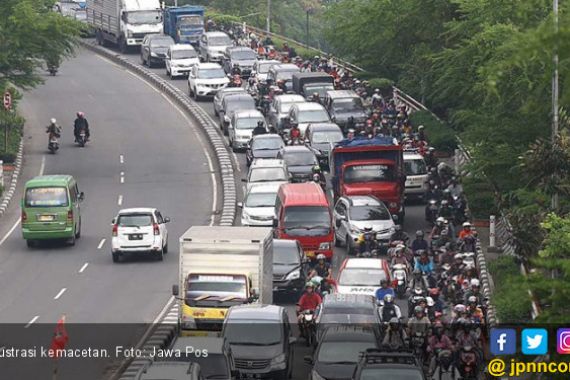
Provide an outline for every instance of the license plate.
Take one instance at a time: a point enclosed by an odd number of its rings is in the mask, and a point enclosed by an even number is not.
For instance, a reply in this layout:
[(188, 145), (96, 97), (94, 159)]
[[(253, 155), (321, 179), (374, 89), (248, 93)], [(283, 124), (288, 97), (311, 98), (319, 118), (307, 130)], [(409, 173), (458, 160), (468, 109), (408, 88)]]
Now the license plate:
[(142, 234), (132, 234), (130, 235), (129, 236), (129, 240), (142, 240)]
[(54, 215), (39, 215), (38, 217), (38, 221), (43, 222), (48, 222), (56, 220)]
[(253, 374), (247, 373), (249, 374), (241, 374), (240, 378), (243, 379), (260, 379), (261, 377), (261, 375), (259, 374)]
[(307, 257), (310, 258), (315, 257), (315, 252), (313, 251), (307, 251), (306, 254)]

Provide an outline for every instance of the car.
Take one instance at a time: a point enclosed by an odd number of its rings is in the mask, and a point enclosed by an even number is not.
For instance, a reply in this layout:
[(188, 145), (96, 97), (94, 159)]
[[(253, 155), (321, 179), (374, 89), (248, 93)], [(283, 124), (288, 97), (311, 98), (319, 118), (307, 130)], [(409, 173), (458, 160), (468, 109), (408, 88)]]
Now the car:
[(262, 122), (267, 133), (269, 131), (264, 117), (259, 110), (239, 110), (234, 112), (230, 120), (228, 128), (229, 144), (234, 152), (241, 150), (246, 149), (253, 136), (253, 129), (257, 126), (259, 122)]
[[(362, 353), (369, 349), (379, 349), (379, 337), (375, 330), (369, 327), (350, 325), (334, 325), (328, 327), (323, 333), (318, 345), (313, 355), (304, 358), (307, 363), (312, 365), (313, 367), (309, 376), (309, 380), (326, 380), (330, 379), (341, 380), (351, 380)], [(386, 378), (382, 376), (373, 378), (375, 379)]]
[(390, 379), (423, 380), (427, 380), (422, 369), (422, 365), (413, 353), (407, 352), (387, 352), (380, 349), (368, 349), (362, 354), (353, 374), (352, 379), (357, 380), (368, 380), (385, 378)]
[(239, 94), (247, 94), (245, 88), (241, 87), (226, 87), (219, 90), (214, 97), (213, 104), (214, 112), (215, 116), (219, 116), (219, 113), (222, 109), (222, 102), (225, 97), (234, 95)]
[(309, 124), (318, 123), (332, 123), (327, 112), (321, 104), (313, 102), (305, 102), (303, 103), (295, 103), (290, 109), (285, 122), (286, 128), (290, 128), (290, 125), (295, 124), (298, 126), (302, 136), (304, 136), (305, 131)]
[(246, 193), (253, 186), (260, 183), (267, 184), (283, 184), (289, 182), (289, 175), (285, 161), (280, 159), (255, 159), (249, 169), (247, 178), (241, 180), (247, 183), (245, 191)]
[(253, 69), (251, 74), (256, 80), (259, 83), (265, 82), (267, 80), (269, 69), (274, 65), (278, 65), (282, 63), (277, 60), (257, 60), (254, 64)]
[(257, 110), (254, 99), (251, 95), (247, 94), (242, 94), (238, 95), (227, 96), (223, 98), (222, 104), (222, 108), (219, 114), (220, 123), (220, 127), (225, 135), (228, 135), (228, 127), (231, 120), (234, 112), (238, 111)]
[(277, 196), (277, 192), (279, 188), (280, 184), (261, 184), (263, 183), (255, 185), (250, 188), (244, 197), (244, 201), (238, 203), (238, 207), (242, 208), (241, 224), (244, 226), (259, 226), (272, 227), (274, 216), (275, 203)]
[(282, 80), (285, 81), (285, 85), (288, 92), (292, 90), (292, 77), (295, 72), (300, 72), (300, 68), (294, 64), (287, 64), (272, 65), (269, 70), (268, 74), (267, 79), (271, 79), (273, 83), (277, 83), (278, 80)]
[(178, 76), (187, 76), (191, 70), (191, 67), (199, 63), (198, 55), (192, 45), (186, 44), (176, 44), (170, 46), (167, 51), (165, 61), (166, 71), (166, 75), (172, 79)]
[(290, 109), (294, 104), (299, 103), (306, 103), (305, 99), (300, 95), (290, 94), (284, 94), (275, 96), (270, 106), (268, 114), (268, 121), (270, 125), (274, 127), (278, 131), (282, 131), (287, 117)]
[(337, 291), (341, 294), (363, 294), (375, 296), (381, 281), (386, 280), (390, 283), (390, 271), (388, 262), (380, 258), (346, 258), (343, 262), (339, 270), (337, 282)]
[(279, 152), (284, 146), (283, 138), (276, 134), (263, 134), (254, 136), (248, 145), (246, 152), (246, 163), (248, 168), (255, 159), (276, 158)]
[(232, 362), (231, 349), (227, 340), (217, 337), (200, 337), (196, 336), (188, 337), (182, 336), (176, 338), (171, 345), (170, 349), (175, 352), (181, 352), (180, 356), (174, 355), (173, 360), (177, 360), (196, 363), (200, 366), (202, 376), (206, 379), (215, 379), (228, 380), (232, 378)]
[(397, 216), (392, 216), (384, 203), (374, 196), (344, 196), (339, 198), (333, 210), (333, 214), (335, 226), (335, 241), (337, 246), (344, 245), (347, 249), (347, 255), (353, 255), (357, 252), (355, 241), (363, 231), (366, 225), (371, 226), (376, 233), (376, 239), (382, 248), (387, 250), (388, 244), (391, 236), (395, 230), (395, 225), (394, 220)]
[(364, 126), (368, 116), (363, 104), (362, 99), (357, 93), (351, 90), (334, 90), (332, 91), (327, 91), (324, 101), (324, 104), (333, 122), (334, 122), (342, 128), (345, 129), (349, 119), (352, 117), (356, 126)]
[(424, 200), (427, 189), (427, 184), (428, 172), (424, 157), (417, 152), (408, 152), (404, 151), (404, 162), (406, 178), (405, 187), (405, 193), (406, 199), (416, 198), (419, 199)]
[(163, 260), (163, 255), (168, 253), (168, 232), (165, 224), (170, 223), (170, 218), (162, 216), (161, 212), (155, 208), (131, 208), (120, 210), (112, 222), (112, 235), (111, 246), (113, 262), (119, 262), (122, 257), (127, 254), (137, 255), (142, 254), (149, 254), (159, 260)]
[(292, 334), (288, 313), (284, 307), (273, 305), (251, 304), (232, 306), (227, 312), (223, 326), (221, 335), (229, 342), (234, 360), (234, 367), (242, 378), (266, 378), (278, 380), (285, 380), (291, 377), (293, 366), (293, 346), (296, 341)]
[(192, 67), (188, 79), (188, 91), (190, 96), (197, 100), (203, 97), (215, 95), (219, 90), (226, 87), (229, 83), (229, 79), (225, 74), (220, 65), (215, 63), (198, 63)]
[(199, 54), (202, 61), (209, 62), (221, 62), (222, 59), (227, 48), (233, 46), (233, 43), (229, 36), (225, 33), (217, 31), (212, 32), (207, 32), (203, 34), (200, 39), (199, 50)]
[(251, 48), (247, 47), (232, 47), (226, 49), (225, 55), (223, 59), (223, 66), (226, 73), (229, 74), (232, 72), (234, 65), (236, 65), (240, 68), (242, 77), (249, 77), (251, 74), (255, 63), (257, 59), (257, 55)]
[(285, 146), (277, 155), (277, 159), (282, 159), (286, 162), (289, 173), (293, 182), (304, 182), (312, 180), (313, 168), (318, 165), (318, 161), (313, 151), (305, 146)]
[(332, 293), (325, 296), (315, 312), (316, 316), (315, 320), (317, 327), (317, 343), (321, 340), (322, 335), (329, 325), (342, 324), (368, 325), (372, 327), (379, 333), (380, 331), (381, 322), (375, 297), (364, 294), (350, 294)]
[(143, 65), (147, 65), (150, 69), (155, 64), (163, 64), (169, 47), (175, 44), (175, 41), (170, 36), (158, 34), (150, 34), (145, 36), (142, 42), (140, 51), (141, 61)]
[(307, 268), (306, 265), (307, 261), (301, 245), (298, 240), (274, 239), (273, 242), (273, 292), (278, 293), (284, 293), (299, 296), (303, 292), (306, 281)]
[(314, 123), (309, 124), (305, 132), (305, 144), (313, 149), (321, 167), (330, 170), (329, 163), (329, 157), (334, 145), (344, 139), (343, 133), (339, 126), (333, 123)]
[(191, 363), (176, 361), (151, 361), (149, 360), (141, 367), (134, 377), (135, 380), (202, 380), (203, 376), (201, 372), (200, 365), (196, 363)]

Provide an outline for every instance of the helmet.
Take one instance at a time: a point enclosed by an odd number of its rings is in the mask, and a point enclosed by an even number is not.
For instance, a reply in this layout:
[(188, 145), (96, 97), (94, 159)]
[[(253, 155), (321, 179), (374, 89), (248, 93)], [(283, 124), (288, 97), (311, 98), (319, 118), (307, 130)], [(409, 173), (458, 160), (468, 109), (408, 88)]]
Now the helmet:
[(380, 89), (378, 88), (377, 88), (373, 91), (376, 93), (380, 93)]
[(320, 172), (321, 170), (320, 166), (318, 165), (314, 165), (316, 166), (313, 166), (312, 170), (315, 172)]
[(367, 225), (365, 226), (364, 227), (364, 231), (368, 232), (372, 231), (373, 227), (371, 225)]
[(448, 200), (444, 199), (441, 201), (441, 205), (443, 206), (448, 204), (449, 203)]
[(314, 92), (312, 95), (315, 97), (319, 97), (319, 93), (318, 92)]
[(429, 147), (428, 150), (430, 152), (434, 152), (435, 150), (435, 148), (433, 147)]
[(402, 227), (400, 226), (402, 225), (397, 224), (395, 225), (394, 226), (395, 231), (400, 231)]
[(423, 130), (424, 128), (423, 124), (422, 126), (421, 124), (418, 128), (418, 130)]
[(415, 295), (417, 296), (422, 294), (423, 292), (421, 288), (417, 287), (414, 290)]
[(437, 223), (444, 223), (445, 219), (442, 217), (438, 217), (436, 220)]
[(459, 253), (458, 253), (454, 255), (454, 259), (457, 260), (463, 260), (463, 254)]
[(233, 66), (235, 68), (239, 67), (240, 66), (236, 63), (234, 63)]
[(393, 296), (390, 294), (386, 294), (383, 299), (385, 304), (390, 303), (394, 302), (393, 301)]
[(386, 279), (382, 279), (380, 282), (380, 285), (384, 285), (385, 283), (387, 286), (388, 282)]
[(472, 226), (471, 223), (467, 222), (465, 222), (461, 225), (465, 228), (466, 227), (470, 227)]
[(458, 314), (464, 313), (466, 310), (466, 309), (465, 305), (461, 304), (457, 304), (453, 309), (455, 313), (456, 312)]
[(451, 191), (450, 189), (446, 189), (442, 192), (446, 195), (448, 195), (452, 192)]
[(421, 256), (427, 256), (428, 254), (429, 253), (425, 250), (417, 250), (416, 253), (417, 253)]
[(305, 284), (305, 288), (310, 288), (308, 287), (313, 288), (314, 288), (314, 284), (312, 282), (308, 282)]
[(422, 237), (424, 236), (424, 232), (422, 230), (418, 230), (417, 232), (416, 230), (416, 237)]
[(473, 288), (474, 286), (479, 287), (480, 285), (480, 281), (478, 279), (474, 278), (472, 280), (471, 278), (470, 284)]
[(317, 256), (317, 260), (325, 260), (326, 258), (326, 256), (325, 255), (321, 253), (322, 254), (318, 254)]
[(468, 299), (468, 304), (477, 304), (478, 301), (476, 296), (470, 296)]
[(427, 304), (428, 305), (426, 306), (431, 307), (435, 305), (435, 303), (432, 297), (428, 297), (426, 298)]
[(421, 306), (417, 306), (415, 307), (414, 308), (414, 314), (423, 313), (424, 311), (422, 307)]
[[(414, 269), (413, 274), (413, 275), (417, 276), (422, 274), (421, 270), (418, 268), (419, 269)], [(418, 289), (417, 287), (416, 290)]]
[(57, 122), (55, 118), (51, 118), (50, 121), (51, 124), (56, 124), (56, 122)]
[(77, 117), (81, 117), (80, 118), (84, 117), (84, 113), (82, 112), (77, 112)]

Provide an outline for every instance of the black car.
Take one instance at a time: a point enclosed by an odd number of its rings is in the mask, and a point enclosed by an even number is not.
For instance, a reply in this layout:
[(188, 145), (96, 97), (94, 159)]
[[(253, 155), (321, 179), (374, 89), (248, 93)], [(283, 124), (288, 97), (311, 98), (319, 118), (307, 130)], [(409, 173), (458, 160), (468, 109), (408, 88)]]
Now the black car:
[(344, 139), (343, 133), (339, 126), (333, 123), (316, 123), (314, 124), (309, 124), (305, 132), (305, 140), (307, 146), (311, 147), (316, 155), (320, 165), (324, 170), (329, 170), (329, 159), (330, 153), (335, 144)]
[(275, 134), (261, 134), (253, 137), (247, 149), (246, 154), (246, 162), (248, 167), (250, 166), (254, 159), (259, 158), (276, 158), (280, 150), (284, 147), (284, 143), (282, 139), (279, 135)]
[(142, 42), (141, 47), (141, 60), (143, 65), (147, 65), (150, 69), (155, 64), (163, 64), (166, 57), (167, 52), (170, 46), (175, 44), (175, 41), (170, 36), (164, 35), (154, 34), (146, 35)]
[(306, 182), (312, 180), (313, 168), (319, 165), (317, 158), (312, 150), (305, 146), (286, 146), (281, 150), (277, 156), (278, 159), (284, 159), (287, 165), (289, 173), (291, 176), (292, 182)]
[(180, 352), (180, 355), (174, 355), (169, 360), (183, 361), (196, 363), (200, 365), (201, 372), (204, 379), (218, 379), (223, 380), (233, 378), (231, 350), (229, 344), (225, 339), (216, 337), (184, 337), (175, 338), (171, 346), (172, 352)]
[[(379, 348), (379, 337), (375, 330), (368, 327), (353, 325), (332, 325), (327, 328), (312, 357), (308, 355), (304, 358), (306, 362), (313, 365), (309, 378), (312, 380), (350, 380), (359, 362), (359, 358), (362, 353), (369, 349), (375, 349)], [(379, 379), (384, 376), (374, 378)]]
[(306, 265), (304, 253), (300, 243), (296, 240), (290, 240), (274, 239), (273, 244), (273, 291), (294, 294), (299, 294), (303, 291), (306, 280)]
[(341, 127), (346, 130), (346, 128), (349, 118), (353, 118), (356, 126), (363, 126), (368, 116), (362, 102), (362, 99), (354, 91), (348, 90), (336, 90), (332, 91), (328, 91), (325, 97), (324, 105), (330, 115), (332, 121)]
[(385, 378), (390, 379), (425, 380), (426, 378), (423, 373), (421, 365), (416, 357), (412, 353), (400, 352), (385, 352), (375, 349), (368, 349), (362, 356), (354, 372), (352, 379), (357, 380), (364, 380)]

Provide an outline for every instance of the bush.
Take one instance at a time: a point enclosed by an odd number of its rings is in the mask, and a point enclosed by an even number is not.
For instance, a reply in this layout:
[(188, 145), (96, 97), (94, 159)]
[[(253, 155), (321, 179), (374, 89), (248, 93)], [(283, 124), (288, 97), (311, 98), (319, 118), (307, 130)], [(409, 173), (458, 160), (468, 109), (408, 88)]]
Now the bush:
[(410, 120), (414, 126), (424, 125), (427, 136), (428, 136), (429, 144), (439, 151), (452, 154), (457, 147), (456, 133), (450, 126), (438, 120), (428, 111), (422, 111), (413, 112), (410, 116)]
[(496, 309), (499, 321), (506, 324), (528, 322), (531, 316), (531, 300), (528, 291), (528, 285), (525, 278), (520, 274), (519, 267), (515, 260), (512, 256), (503, 256), (489, 263), (489, 269), (494, 281), (495, 288), (493, 295), (492, 302)]
[(373, 89), (379, 88), (382, 94), (382, 95), (386, 97), (390, 97), (392, 93), (392, 87), (395, 83), (391, 80), (386, 78), (374, 78), (369, 80), (370, 87)]
[[(0, 118), (0, 160), (4, 161), (4, 163), (13, 163), (18, 152), (22, 134), (22, 130), (24, 119), (15, 114), (4, 114)], [(5, 129), (8, 124), (8, 145), (6, 150), (4, 141)]]
[(488, 220), (490, 215), (498, 215), (498, 210), (495, 203), (494, 191), (491, 185), (484, 179), (473, 176), (463, 177), (463, 188), (468, 200), (469, 209), (474, 219), (483, 219)]

